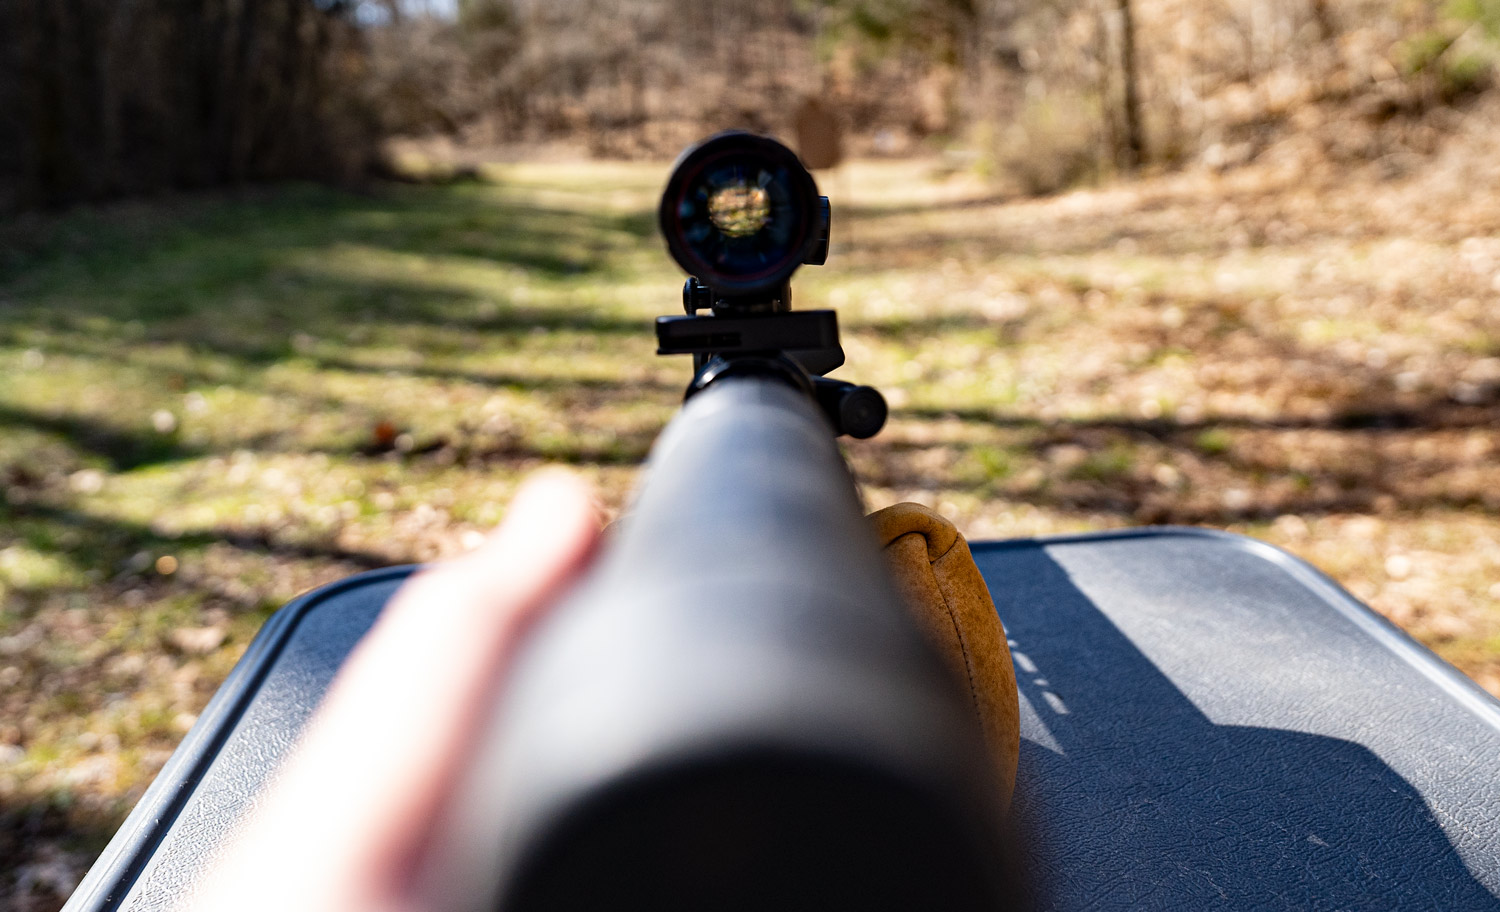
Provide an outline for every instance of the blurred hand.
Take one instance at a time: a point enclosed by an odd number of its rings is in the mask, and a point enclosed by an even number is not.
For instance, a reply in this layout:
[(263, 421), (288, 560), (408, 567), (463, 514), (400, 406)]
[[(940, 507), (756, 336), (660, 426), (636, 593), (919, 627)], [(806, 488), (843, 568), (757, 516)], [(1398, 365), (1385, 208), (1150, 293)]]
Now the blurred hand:
[(464, 764), (481, 719), (523, 630), (537, 614), (547, 608), (588, 563), (598, 538), (599, 522), (586, 486), (570, 475), (548, 472), (530, 479), (516, 496), (501, 527), (479, 549), (413, 577), (398, 593), (340, 672), (299, 745), (237, 841), (229, 846), (203, 892), (190, 905), (195, 909), (293, 912), (429, 912), (411, 897), (410, 882), (432, 824)]

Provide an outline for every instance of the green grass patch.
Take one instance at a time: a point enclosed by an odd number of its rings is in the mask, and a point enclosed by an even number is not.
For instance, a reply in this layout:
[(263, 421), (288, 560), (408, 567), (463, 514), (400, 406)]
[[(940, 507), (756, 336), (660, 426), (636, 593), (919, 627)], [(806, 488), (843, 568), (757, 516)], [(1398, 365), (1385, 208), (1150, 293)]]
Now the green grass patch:
[(1072, 468), (1068, 472), (1069, 477), (1078, 480), (1105, 482), (1117, 480), (1130, 474), (1137, 461), (1135, 449), (1127, 444), (1120, 443), (1109, 446), (1106, 450), (1089, 453), (1082, 462)]
[(1195, 437), (1193, 442), (1196, 449), (1204, 454), (1212, 456), (1222, 455), (1228, 452), (1233, 444), (1233, 437), (1231, 433), (1221, 428), (1211, 428), (1198, 433)]

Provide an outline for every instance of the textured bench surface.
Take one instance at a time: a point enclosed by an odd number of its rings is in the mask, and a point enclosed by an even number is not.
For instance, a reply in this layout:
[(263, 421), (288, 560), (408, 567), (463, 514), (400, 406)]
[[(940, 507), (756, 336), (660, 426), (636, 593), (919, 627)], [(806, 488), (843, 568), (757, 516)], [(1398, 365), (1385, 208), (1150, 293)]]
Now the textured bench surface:
[[(1148, 530), (1042, 541), (976, 542), (972, 547), (1012, 641), (1022, 702), (1022, 749), (1015, 814), (1025, 908), (1040, 910), (1371, 909), (1500, 910), (1500, 705), (1306, 565), (1250, 539), (1190, 530)], [(70, 902), (67, 910), (170, 910), (246, 811), (310, 714), (340, 663), (411, 568), (364, 574), (302, 597), (272, 619)]]
[(1017, 801), (1032, 908), (1058, 910), (1201, 909), (1500, 909), (1500, 705), (1300, 561), (1248, 539), (1194, 532), (1157, 531), (1036, 543), (987, 543), (973, 548), (1012, 642), (1022, 700), (1022, 744)]

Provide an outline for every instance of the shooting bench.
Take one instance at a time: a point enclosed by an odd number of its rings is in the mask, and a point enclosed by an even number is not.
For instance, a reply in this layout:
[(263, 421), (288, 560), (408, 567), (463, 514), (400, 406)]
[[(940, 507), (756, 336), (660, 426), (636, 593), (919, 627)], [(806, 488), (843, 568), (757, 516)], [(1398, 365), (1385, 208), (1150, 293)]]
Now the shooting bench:
[[(1009, 634), (1021, 693), (1022, 745), (1014, 818), (1017, 909), (1068, 912), (1119, 910), (1495, 910), (1500, 901), (1500, 703), (1304, 562), (1250, 538), (1190, 529), (1153, 529), (1058, 538), (973, 543), (972, 549)], [(296, 738), (341, 662), (412, 567), (373, 571), (306, 594), (272, 617), (69, 902), (66, 912), (167, 910), (183, 897)]]

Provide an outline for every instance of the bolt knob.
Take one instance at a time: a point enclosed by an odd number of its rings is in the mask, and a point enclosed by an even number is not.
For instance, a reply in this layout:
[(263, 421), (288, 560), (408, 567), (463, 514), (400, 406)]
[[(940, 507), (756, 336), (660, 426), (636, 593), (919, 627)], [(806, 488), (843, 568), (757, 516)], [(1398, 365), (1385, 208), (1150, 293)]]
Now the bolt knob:
[(888, 407), (882, 395), (871, 386), (855, 386), (845, 391), (839, 403), (838, 416), (841, 431), (849, 436), (858, 439), (865, 439), (873, 436), (882, 428), (888, 415)]

